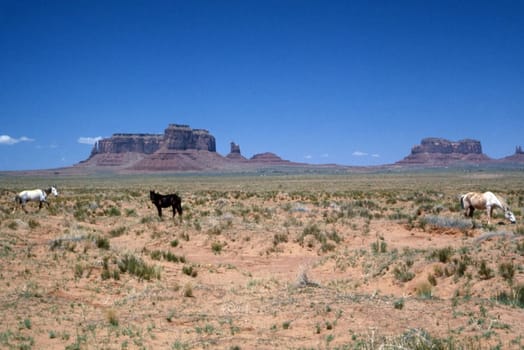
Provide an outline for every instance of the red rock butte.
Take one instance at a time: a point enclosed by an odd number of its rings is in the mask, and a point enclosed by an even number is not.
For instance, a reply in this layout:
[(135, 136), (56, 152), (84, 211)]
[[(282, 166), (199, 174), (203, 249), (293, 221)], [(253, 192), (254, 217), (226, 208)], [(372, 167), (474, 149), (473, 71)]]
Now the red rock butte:
[(214, 136), (204, 129), (192, 129), (187, 125), (169, 124), (163, 134), (149, 134), (117, 133), (108, 138), (100, 140), (95, 144), (88, 159), (79, 163), (75, 167), (94, 167), (118, 170), (141, 171), (182, 171), (219, 170), (270, 164), (280, 165), (284, 164), (291, 165), (298, 164), (284, 160), (272, 153), (264, 153), (255, 155), (249, 160), (242, 156), (240, 152), (240, 146), (231, 142), (231, 152), (225, 157), (216, 152), (216, 141)]

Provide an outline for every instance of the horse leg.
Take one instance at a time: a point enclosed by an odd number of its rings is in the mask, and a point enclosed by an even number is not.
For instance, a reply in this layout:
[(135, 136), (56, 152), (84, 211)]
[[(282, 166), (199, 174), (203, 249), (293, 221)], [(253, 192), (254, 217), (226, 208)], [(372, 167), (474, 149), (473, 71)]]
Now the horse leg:
[(160, 205), (156, 205), (159, 217), (162, 217), (162, 209)]
[(488, 225), (491, 225), (491, 219), (493, 208), (491, 206), (487, 206), (486, 209), (487, 214), (488, 218)]

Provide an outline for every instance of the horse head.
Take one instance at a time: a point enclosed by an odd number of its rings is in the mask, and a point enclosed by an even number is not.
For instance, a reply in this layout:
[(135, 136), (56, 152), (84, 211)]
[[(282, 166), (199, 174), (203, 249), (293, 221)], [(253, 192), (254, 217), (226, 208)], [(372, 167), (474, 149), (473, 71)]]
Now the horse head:
[(504, 212), (505, 218), (509, 220), (512, 224), (514, 224), (516, 223), (516, 219), (514, 214), (507, 208), (506, 208)]
[(150, 200), (154, 201), (156, 199), (156, 195), (158, 195), (154, 192), (156, 191), (150, 191)]
[(54, 196), (58, 196), (58, 192), (55, 186), (51, 186), (50, 189), (50, 193), (54, 195)]

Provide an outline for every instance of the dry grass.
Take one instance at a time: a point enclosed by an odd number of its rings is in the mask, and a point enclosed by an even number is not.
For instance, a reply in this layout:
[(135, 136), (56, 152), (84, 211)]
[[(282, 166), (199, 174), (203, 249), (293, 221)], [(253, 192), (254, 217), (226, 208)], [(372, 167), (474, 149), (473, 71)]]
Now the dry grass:
[[(457, 203), (460, 192), (490, 189), (505, 196), (521, 223), (524, 203), (524, 180), (519, 172), (496, 173), (420, 172), (412, 173), (321, 175), (240, 176), (165, 175), (110, 177), (2, 177), (0, 199), (0, 347), (16, 349), (63, 348), (71, 349), (198, 348), (326, 348), (369, 349), (394, 348), (442, 349), (521, 348), (522, 344), (522, 300), (524, 280), (524, 249), (522, 224), (486, 226), (481, 212), (472, 221), (464, 218)], [(29, 213), (11, 211), (15, 192), (27, 187), (39, 187), (56, 182), (61, 195), (51, 199), (51, 207), (39, 210), (29, 203)], [(158, 218), (148, 196), (150, 188), (164, 193), (177, 191), (183, 199), (184, 219)]]

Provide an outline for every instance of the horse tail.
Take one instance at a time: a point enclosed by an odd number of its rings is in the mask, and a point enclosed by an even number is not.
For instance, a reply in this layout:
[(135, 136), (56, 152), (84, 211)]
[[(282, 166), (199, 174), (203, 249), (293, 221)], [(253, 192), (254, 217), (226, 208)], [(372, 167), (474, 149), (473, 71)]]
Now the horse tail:
[(461, 208), (464, 209), (465, 209), (464, 199), (466, 195), (465, 194), (460, 196), (460, 200)]
[(15, 213), (17, 209), (21, 204), (22, 202), (21, 197), (17, 194), (14, 199), (15, 204), (14, 207), (13, 212), (11, 213)]

